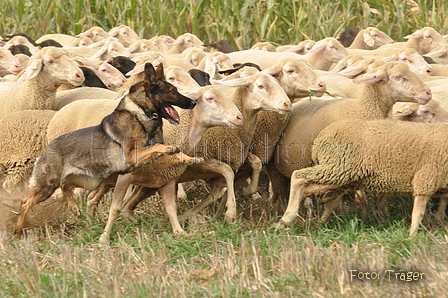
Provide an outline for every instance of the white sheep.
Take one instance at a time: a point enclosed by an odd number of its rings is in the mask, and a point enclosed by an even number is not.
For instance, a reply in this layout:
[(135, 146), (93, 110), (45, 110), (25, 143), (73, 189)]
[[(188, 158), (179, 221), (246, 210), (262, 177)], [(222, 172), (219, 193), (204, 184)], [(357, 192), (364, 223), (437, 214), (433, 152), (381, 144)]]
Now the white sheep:
[(272, 43), (268, 42), (257, 42), (249, 49), (254, 50), (260, 50), (272, 52), (276, 52), (276, 48)]
[(394, 119), (405, 121), (417, 122), (428, 123), (448, 123), (448, 111), (439, 104), (441, 103), (434, 99), (431, 99), (426, 105), (422, 105), (415, 103), (396, 103), (393, 107), (392, 115)]
[(360, 87), (363, 91), (358, 99), (344, 99), (301, 101), (293, 104), (291, 119), (283, 133), (284, 135), (276, 149), (274, 162), (276, 171), (278, 171), (279, 180), (273, 180), (275, 194), (271, 194), (275, 201), (281, 196), (280, 202), (274, 202), (280, 204), (282, 199), (286, 198), (285, 187), (280, 179), (282, 175), (289, 178), (294, 170), (311, 166), (311, 144), (322, 129), (334, 122), (347, 118), (380, 119), (387, 118), (391, 112), (394, 104), (399, 101), (418, 102), (425, 105), (432, 97), (431, 91), (417, 75), (411, 71), (407, 65), (401, 62), (388, 62), (366, 74), (353, 79), (355, 83), (362, 84)]
[(113, 37), (118, 38), (125, 47), (129, 47), (132, 44), (140, 40), (140, 38), (136, 32), (131, 28), (129, 26), (123, 25), (119, 25), (119, 26), (112, 28), (108, 33), (109, 35)]
[(55, 33), (53, 34), (46, 34), (37, 39), (36, 42), (38, 44), (50, 39), (54, 40), (61, 44), (61, 45), (65, 46), (73, 42), (76, 38), (76, 37), (70, 35), (64, 34)]
[(186, 49), (190, 47), (194, 47), (203, 48), (203, 42), (195, 35), (191, 33), (184, 33), (176, 38), (169, 51), (171, 53), (175, 54), (179, 54), (183, 52)]
[(182, 52), (179, 56), (179, 58), (182, 58), (186, 60), (196, 67), (197, 67), (202, 60), (207, 54), (204, 50), (196, 47), (190, 47)]
[(215, 52), (213, 53), (207, 53), (206, 55), (200, 62), (196, 68), (205, 72), (209, 74), (211, 79), (220, 79), (223, 77), (217, 72), (233, 68), (232, 60), (226, 54), (219, 52)]
[(9, 193), (26, 189), (26, 183), (31, 174), (36, 158), (42, 155), (47, 145), (46, 135), (46, 131), (48, 124), (56, 112), (47, 110), (24, 110), (10, 113), (3, 117), (0, 121), (0, 146), (2, 149), (0, 152), (0, 166), (3, 178), (2, 188)]
[(303, 55), (309, 52), (316, 43), (316, 41), (312, 40), (304, 40), (295, 45), (284, 45), (276, 47), (276, 52), (291, 52)]
[(128, 47), (128, 50), (131, 54), (136, 53), (141, 53), (151, 51), (159, 51), (159, 49), (151, 40), (145, 39), (141, 39), (136, 41)]
[(448, 138), (448, 127), (444, 124), (427, 124), (387, 120), (375, 120), (367, 121), (359, 119), (349, 119), (334, 123), (323, 130), (316, 139), (313, 147), (312, 156), (315, 166), (301, 169), (293, 172), (291, 176), (291, 190), (287, 208), (277, 227), (282, 227), (292, 222), (297, 215), (298, 208), (302, 199), (313, 194), (321, 194), (333, 191), (341, 192), (345, 189), (360, 189), (388, 195), (405, 194), (410, 194), (414, 196), (414, 203), (410, 233), (411, 237), (415, 234), (425, 212), (426, 205), (430, 197), (439, 192), (447, 189), (448, 162), (444, 144)]
[(65, 45), (63, 45), (63, 48), (78, 47), (88, 47), (88, 46), (93, 44), (94, 43), (89, 37), (85, 36), (79, 36), (81, 37), (76, 37), (73, 41)]
[(67, 56), (67, 52), (60, 48), (46, 47), (34, 55), (29, 65), (21, 76), (19, 80), (24, 80), (24, 82), (0, 83), (0, 91), (2, 95), (0, 98), (0, 104), (2, 108), (0, 112), (0, 119), (14, 111), (29, 109), (35, 109), (48, 110), (52, 107), (55, 97), (57, 88), (62, 84), (70, 84), (78, 86), (84, 81), (84, 77), (83, 73), (72, 59)]
[(4, 48), (0, 47), (0, 77), (2, 77), (9, 74), (13, 74), (16, 75), (22, 71), (22, 66), (18, 60), (14, 56), (10, 51)]
[(67, 90), (59, 91), (57, 92), (56, 97), (53, 103), (51, 110), (59, 111), (61, 109), (65, 106), (77, 100), (86, 99), (117, 99), (120, 95), (116, 92), (108, 89), (97, 87), (84, 87), (80, 88), (76, 88)]
[(111, 36), (102, 28), (97, 26), (94, 26), (89, 29), (79, 34), (79, 36), (84, 36), (88, 37), (95, 43), (107, 38)]
[(389, 44), (393, 44), (395, 41), (385, 33), (377, 28), (373, 27), (367, 27), (366, 29), (360, 30), (350, 46), (347, 48), (352, 49), (358, 49), (371, 50), (376, 49), (384, 45)]
[(258, 50), (247, 50), (234, 52), (227, 54), (233, 63), (239, 63), (252, 62), (258, 64), (263, 69), (267, 68), (277, 63), (286, 58), (298, 58), (303, 60), (311, 65), (316, 69), (323, 70), (328, 70), (334, 62), (336, 63), (348, 55), (347, 50), (334, 38), (329, 37), (322, 40), (318, 41), (308, 53), (304, 55), (286, 52), (270, 52)]

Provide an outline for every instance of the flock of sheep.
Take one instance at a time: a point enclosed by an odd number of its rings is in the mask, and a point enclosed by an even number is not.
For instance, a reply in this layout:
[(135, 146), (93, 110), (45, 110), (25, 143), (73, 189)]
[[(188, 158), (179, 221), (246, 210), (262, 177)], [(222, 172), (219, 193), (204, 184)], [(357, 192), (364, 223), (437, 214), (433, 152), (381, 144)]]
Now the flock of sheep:
[[(132, 212), (140, 202), (158, 191), (161, 195), (174, 232), (185, 233), (180, 223), (221, 197), (226, 207), (225, 220), (232, 221), (237, 215), (237, 198), (257, 194), (260, 173), (264, 165), (270, 181), (270, 201), (276, 214), (284, 214), (276, 226), (280, 228), (291, 223), (297, 216), (301, 202), (309, 196), (332, 192), (332, 201), (328, 203), (321, 219), (326, 221), (347, 192), (370, 193), (390, 199), (399, 196), (415, 197), (410, 234), (415, 233), (423, 217), (427, 201), (434, 196), (441, 197), (437, 218), (443, 220), (445, 216), (448, 161), (446, 157), (448, 89), (448, 38), (427, 26), (405, 37), (406, 42), (396, 42), (375, 27), (365, 28), (348, 40), (343, 33), (337, 38), (327, 38), (317, 41), (307, 40), (295, 45), (274, 46), (269, 43), (257, 43), (251, 49), (235, 51), (226, 40), (206, 44), (193, 34), (187, 33), (175, 38), (164, 35), (142, 40), (129, 26), (120, 25), (107, 32), (99, 27), (94, 27), (76, 36), (49, 34), (34, 40), (25, 34), (14, 34), (1, 40), (0, 55), (0, 153), (1, 191), (8, 196), (26, 189), (35, 162), (52, 140), (71, 131), (99, 124), (103, 118), (114, 110), (120, 97), (135, 83), (142, 79), (143, 64), (150, 62), (154, 65), (163, 64), (166, 80), (176, 86), (179, 91), (197, 102), (195, 109), (179, 111), (181, 124), (175, 126), (165, 122), (163, 129), (165, 144), (180, 145), (184, 154), (205, 157), (206, 163), (196, 165), (178, 165), (150, 172), (143, 166), (128, 174), (105, 180), (99, 188), (89, 194), (88, 211), (94, 217), (99, 202), (107, 191), (114, 190), (114, 201), (102, 241), (108, 241), (114, 221), (120, 212)], [(178, 217), (176, 203), (177, 196), (182, 194), (182, 182), (192, 181), (203, 178), (210, 186), (210, 193), (206, 200)], [(92, 150), (97, 149), (92, 139)]]

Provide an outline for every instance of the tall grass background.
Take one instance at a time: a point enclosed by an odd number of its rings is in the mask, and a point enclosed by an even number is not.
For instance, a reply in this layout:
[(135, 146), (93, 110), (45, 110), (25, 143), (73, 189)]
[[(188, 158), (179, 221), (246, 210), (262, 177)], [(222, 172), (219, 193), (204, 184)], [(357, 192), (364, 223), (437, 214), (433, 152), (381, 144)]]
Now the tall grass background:
[(305, 39), (318, 40), (330, 36), (334, 37), (347, 28), (361, 29), (370, 26), (375, 26), (400, 42), (404, 36), (426, 26), (432, 27), (443, 34), (448, 34), (448, 4), (444, 1), (434, 0), (426, 1), (420, 0), (413, 2), (419, 6), (419, 12), (415, 12), (409, 0), (341, 0), (337, 1), (315, 0), (301, 0), (285, 1), (263, 0), (222, 1), (218, 0), (177, 0), (159, 1), (137, 0), (122, 1), (106, 0), (4, 0), (0, 8), (0, 35), (22, 32), (27, 33), (36, 39), (44, 34), (51, 33), (78, 34), (93, 26), (99, 26), (107, 30), (122, 24), (130, 26), (144, 39), (163, 34), (176, 37), (186, 32), (194, 33), (206, 43), (224, 39), (230, 40), (237, 49), (249, 48), (257, 41), (268, 41), (274, 44), (296, 44)]

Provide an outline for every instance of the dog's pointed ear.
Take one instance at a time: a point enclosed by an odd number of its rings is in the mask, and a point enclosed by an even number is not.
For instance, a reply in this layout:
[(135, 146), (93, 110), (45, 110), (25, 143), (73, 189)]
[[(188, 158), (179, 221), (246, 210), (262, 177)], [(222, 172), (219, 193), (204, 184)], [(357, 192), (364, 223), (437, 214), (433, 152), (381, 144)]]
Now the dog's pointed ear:
[(154, 84), (157, 82), (158, 78), (156, 71), (151, 63), (146, 63), (145, 66), (145, 72), (146, 80), (153, 84)]
[(160, 79), (164, 79), (164, 72), (163, 63), (160, 63), (155, 67), (156, 71), (157, 74)]

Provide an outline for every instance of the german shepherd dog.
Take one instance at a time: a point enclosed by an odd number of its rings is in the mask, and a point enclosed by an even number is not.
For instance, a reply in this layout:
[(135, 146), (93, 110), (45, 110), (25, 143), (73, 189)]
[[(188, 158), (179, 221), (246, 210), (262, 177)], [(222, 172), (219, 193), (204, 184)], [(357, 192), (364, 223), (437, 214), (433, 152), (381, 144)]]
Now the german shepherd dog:
[(44, 154), (37, 159), (30, 179), (28, 196), (22, 200), (15, 231), (20, 234), (24, 227), (26, 215), (32, 206), (47, 199), (60, 187), (63, 195), (66, 199), (72, 212), (79, 217), (80, 211), (73, 197), (73, 189), (77, 187), (93, 190), (104, 180), (119, 174), (127, 173), (143, 164), (151, 162), (155, 170), (182, 162), (193, 163), (201, 161), (179, 153), (179, 147), (163, 145), (162, 117), (166, 119), (173, 124), (179, 123), (179, 115), (171, 105), (177, 106), (184, 109), (191, 109), (195, 106), (196, 102), (180, 94), (174, 86), (164, 80), (163, 65), (158, 65), (157, 70), (148, 62), (145, 66), (145, 79), (131, 86), (129, 90), (121, 99), (116, 109), (102, 120), (100, 125), (81, 129), (61, 136), (55, 139), (48, 145)]

